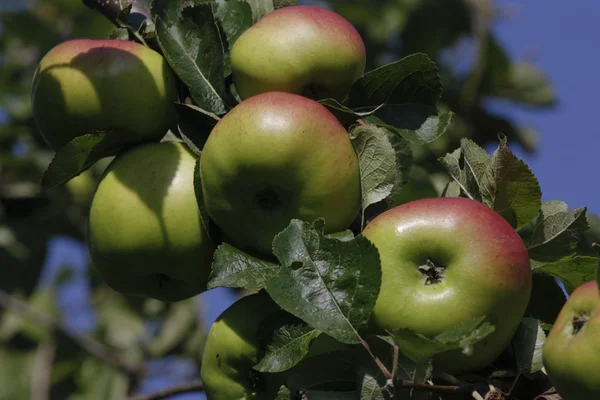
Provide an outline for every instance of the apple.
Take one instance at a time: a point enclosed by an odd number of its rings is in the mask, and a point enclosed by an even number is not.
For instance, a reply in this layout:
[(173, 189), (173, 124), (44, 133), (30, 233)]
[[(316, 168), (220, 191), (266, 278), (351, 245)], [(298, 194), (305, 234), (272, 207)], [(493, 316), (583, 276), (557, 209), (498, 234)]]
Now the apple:
[(326, 233), (345, 230), (357, 215), (360, 207), (360, 182), (358, 160), (347, 131), (327, 108), (315, 101), (299, 95), (281, 92), (270, 92), (251, 97), (237, 105), (218, 122), (208, 137), (201, 156), (200, 169), (204, 202), (208, 214), (235, 245), (243, 249), (268, 255), (272, 253), (272, 243), (274, 236), (285, 228), (295, 218), (310, 222), (322, 217), (325, 221)]
[(600, 293), (596, 280), (580, 285), (570, 296), (561, 310), (543, 346), (543, 361), (548, 377), (562, 398), (566, 400), (595, 399), (600, 399)]
[(342, 102), (347, 96), (353, 83), (363, 75), (365, 66), (366, 54), (364, 43), (356, 29), (346, 20), (335, 12), (314, 6), (288, 6), (269, 13), (242, 34), (232, 46), (231, 55), (232, 78), (240, 98), (245, 99), (260, 93), (278, 91), (300, 94), (314, 99), (333, 98)]
[(42, 58), (34, 74), (31, 94), (33, 117), (42, 136), (50, 148), (56, 151), (76, 137), (98, 131), (112, 129), (150, 141), (159, 141), (174, 123), (174, 111), (173, 104), (177, 98), (174, 75), (163, 57), (154, 50), (131, 41), (91, 39), (76, 39), (63, 42), (52, 49)]
[(281, 310), (266, 293), (263, 292), (242, 297), (221, 314), (210, 328), (203, 351), (201, 367), (201, 377), (208, 400), (220, 400), (270, 398), (274, 398), (281, 385), (285, 384), (285, 373), (262, 373), (252, 368), (262, 359), (264, 351), (259, 333), (261, 323)]
[(525, 312), (531, 294), (532, 276), (527, 249), (518, 235), (506, 220), (490, 208), (474, 200), (463, 198), (430, 198), (417, 200), (392, 208), (373, 219), (363, 231), (363, 235), (377, 247), (381, 256), (382, 284), (372, 315), (373, 325), (380, 330), (407, 328), (431, 338), (466, 320), (483, 316), (496, 327), (493, 333), (475, 345), (473, 355), (467, 356), (457, 349), (434, 356), (434, 369), (454, 373), (476, 370), (494, 361), (511, 340)]
[(98, 185), (92, 201), (89, 218), (88, 245), (92, 262), (99, 274), (110, 287), (122, 293), (173, 302), (188, 298), (205, 291), (215, 247), (202, 225), (194, 189), (194, 173), (196, 158), (183, 143), (172, 142), (142, 144), (118, 155), (107, 168)]

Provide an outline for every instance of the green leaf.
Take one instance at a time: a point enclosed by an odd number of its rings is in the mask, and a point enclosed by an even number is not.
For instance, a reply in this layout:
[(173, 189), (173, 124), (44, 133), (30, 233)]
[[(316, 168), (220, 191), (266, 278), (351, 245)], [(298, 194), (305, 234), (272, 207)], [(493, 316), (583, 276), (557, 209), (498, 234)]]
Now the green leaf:
[(298, 5), (298, 0), (273, 0), (274, 8), (275, 9), (277, 9), (289, 6), (293, 6)]
[(170, 66), (189, 89), (193, 100), (203, 109), (218, 115), (226, 114), (227, 109), (224, 98), (226, 89), (223, 66), (224, 62), (224, 50), (218, 27), (210, 4), (198, 4), (188, 5), (184, 2), (164, 0), (154, 0), (152, 8), (152, 14), (155, 20), (158, 41), (164, 55)]
[(391, 130), (405, 139), (414, 144), (421, 145), (432, 142), (442, 136), (453, 122), (455, 118), (455, 114), (451, 112), (439, 114), (436, 108), (429, 105), (417, 104), (412, 104), (392, 105), (386, 104), (376, 111), (374, 115), (363, 118), (363, 122), (383, 127)]
[(484, 176), (483, 183), (481, 188), (482, 202), (499, 213), (515, 228), (520, 227), (529, 222), (537, 215), (541, 207), (541, 190), (537, 179), (526, 164), (515, 156), (507, 146), (505, 136), (494, 154)]
[(276, 397), (275, 400), (288, 400), (292, 399), (292, 396), (290, 390), (285, 386), (281, 386), (281, 387), (278, 392)]
[(466, 138), (462, 138), (460, 148), (438, 159), (446, 169), (451, 177), (459, 186), (462, 192), (468, 197), (474, 200), (481, 201), (481, 188), (485, 173), (491, 162), (491, 157), (479, 146), (474, 142)]
[(227, 49), (225, 53), (226, 61), (225, 72), (224, 76), (228, 76), (231, 71), (229, 54), (234, 44), (242, 33), (253, 25), (253, 21), (252, 10), (249, 3), (243, 0), (215, 0), (212, 4), (215, 17), (219, 21), (226, 38), (227, 44)]
[(364, 215), (365, 211), (369, 206), (385, 199), (390, 195), (396, 181), (396, 174), (395, 153), (384, 129), (378, 127), (367, 125), (357, 125), (350, 132), (350, 136), (355, 150), (358, 156), (361, 182), (362, 202), (362, 217), (364, 226)]
[(524, 318), (521, 322), (512, 340), (512, 346), (515, 353), (518, 371), (521, 373), (532, 374), (542, 370), (543, 366), (542, 354), (542, 350), (546, 337), (539, 321), (531, 318)]
[(326, 237), (335, 239), (343, 241), (349, 241), (355, 238), (354, 233), (350, 230), (346, 230), (344, 231), (331, 233), (326, 235)]
[(36, 350), (21, 350), (13, 349), (3, 346), (0, 349), (0, 358), (3, 360), (0, 364), (0, 380), (3, 384), (0, 387), (0, 399), (30, 399), (31, 395), (33, 372), (36, 359)]
[(489, 323), (484, 321), (484, 317), (481, 317), (464, 321), (451, 329), (440, 334), (431, 339), (406, 328), (398, 329), (390, 332), (395, 342), (399, 347), (401, 352), (414, 361), (418, 365), (422, 364), (437, 354), (450, 350), (459, 349), (466, 355), (472, 355), (474, 345), (484, 339), (494, 331), (495, 327)]
[(111, 131), (103, 133), (91, 134), (77, 137), (63, 147), (59, 149), (52, 161), (45, 172), (41, 184), (44, 189), (49, 190), (61, 185), (78, 175), (89, 168), (96, 162), (103, 158), (115, 155), (131, 146), (142, 143), (142, 140), (130, 133)]
[(346, 242), (329, 238), (323, 235), (323, 221), (319, 220), (314, 225), (298, 220), (292, 220), (288, 227), (278, 234), (273, 241), (274, 253), (282, 265), (277, 276), (268, 280), (266, 289), (276, 303), (285, 310), (307, 322), (311, 326), (343, 343), (360, 343), (361, 339), (358, 330), (366, 324), (374, 306), (381, 283), (381, 268), (378, 250), (362, 235)]
[(424, 54), (412, 54), (400, 60), (383, 66), (368, 72), (353, 84), (349, 95), (348, 104), (350, 108), (367, 107), (377, 106), (385, 103), (397, 105), (414, 103), (428, 105), (435, 107), (440, 99), (442, 92), (442, 86), (437, 66), (431, 59)]
[(287, 313), (284, 317), (278, 314), (276, 320), (272, 321), (264, 321), (268, 324), (267, 328), (270, 334), (268, 342), (264, 356), (254, 368), (262, 372), (276, 373), (288, 370), (297, 364), (308, 354), (310, 345), (315, 338), (321, 334), (318, 330), (314, 329), (303, 321)]
[(367, 370), (361, 365), (359, 373), (362, 377), (359, 388), (360, 392), (360, 399), (371, 400), (385, 400), (384, 394), (382, 388), (381, 388), (376, 376), (373, 375), (372, 372)]
[(262, 17), (271, 12), (274, 11), (274, 0), (246, 0), (250, 6), (252, 10), (253, 20), (254, 18), (254, 23), (258, 22)]
[[(392, 208), (402, 203), (404, 198), (406, 198), (407, 190), (404, 190), (407, 184), (412, 186), (419, 179), (423, 178), (423, 174), (428, 177), (428, 173), (423, 169), (417, 171), (413, 165), (413, 157), (412, 148), (409, 142), (400, 136), (386, 128), (387, 137), (391, 144), (394, 150), (395, 158), (396, 176), (392, 191), (386, 199), (387, 208)], [(408, 190), (412, 190), (412, 187), (408, 187)]]
[(542, 262), (535, 260), (531, 260), (532, 264), (533, 273), (544, 273), (552, 276), (563, 282), (568, 293), (573, 292), (576, 288), (585, 283), (596, 279), (598, 271), (600, 265), (598, 257), (571, 255), (552, 262)]
[(584, 234), (588, 246), (592, 247), (595, 243), (600, 244), (600, 217), (597, 215), (588, 212), (586, 216), (589, 228)]
[(211, 131), (218, 122), (220, 118), (214, 114), (204, 110), (196, 106), (188, 104), (175, 103), (175, 114), (179, 133), (190, 149), (199, 156)]
[(266, 287), (267, 281), (277, 275), (281, 266), (277, 264), (251, 255), (226, 243), (224, 243), (219, 246), (214, 254), (214, 259), (210, 276), (209, 282), (207, 286), (210, 289), (221, 286), (226, 287), (245, 288), (251, 290), (259, 290)]
[(550, 200), (543, 203), (540, 211), (536, 217), (526, 225), (522, 226), (518, 231), (528, 250), (530, 258), (540, 262), (548, 262), (557, 261), (567, 256), (574, 254), (578, 244), (584, 237), (584, 233), (588, 228), (586, 217), (586, 208), (580, 208), (573, 210), (568, 210), (567, 204), (561, 201)]
[(308, 390), (305, 394), (306, 400), (356, 400), (358, 393), (354, 391), (336, 391), (314, 390)]

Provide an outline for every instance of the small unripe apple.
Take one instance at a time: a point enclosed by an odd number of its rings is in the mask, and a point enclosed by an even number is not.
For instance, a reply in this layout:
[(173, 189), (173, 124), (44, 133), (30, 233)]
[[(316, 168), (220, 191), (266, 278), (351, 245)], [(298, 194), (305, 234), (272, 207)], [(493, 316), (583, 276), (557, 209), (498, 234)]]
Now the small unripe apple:
[(78, 136), (109, 129), (126, 132), (150, 141), (159, 141), (174, 122), (173, 104), (176, 100), (175, 77), (163, 57), (152, 49), (131, 41), (90, 39), (76, 39), (64, 42), (51, 49), (41, 60), (34, 75), (32, 87), (32, 110), (34, 119), (42, 136), (51, 149), (57, 150)]
[(384, 212), (370, 222), (362, 234), (378, 248), (381, 257), (382, 279), (381, 289), (372, 314), (373, 323), (380, 330), (410, 329), (425, 336), (432, 338), (464, 321), (484, 316), (486, 321), (495, 326), (495, 331), (474, 346), (473, 355), (467, 356), (457, 349), (434, 356), (434, 369), (451, 373), (477, 370), (494, 361), (510, 342), (526, 310), (531, 293), (532, 275), (527, 249), (519, 236), (505, 219), (490, 208), (474, 200), (463, 198), (432, 198), (412, 201)]
[(108, 285), (121, 293), (142, 296), (170, 302), (186, 299), (205, 291), (210, 272), (214, 247), (202, 224), (194, 188), (194, 174), (196, 158), (183, 143), (174, 142), (144, 144), (133, 148), (117, 156), (106, 170), (98, 185), (92, 201), (89, 219), (88, 244), (92, 262), (99, 274)]
[(231, 56), (232, 75), (236, 89), (242, 100), (263, 92), (281, 91), (299, 94), (315, 99), (332, 98), (342, 102), (346, 97), (353, 83), (364, 74), (366, 56), (364, 44), (358, 32), (349, 22), (336, 13), (323, 8), (312, 6), (288, 6), (269, 13), (242, 34), (232, 47)]
[(360, 181), (358, 159), (346, 130), (329, 110), (314, 100), (290, 93), (270, 92), (249, 98), (235, 107), (219, 121), (210, 134), (202, 153), (200, 167), (203, 195), (207, 212), (228, 238), (241, 249), (272, 255), (272, 243), (274, 236), (285, 228), (293, 218), (310, 222), (324, 217), (326, 233), (337, 232), (348, 228), (358, 213), (360, 205)]
[(600, 399), (600, 293), (596, 280), (580, 285), (571, 295), (561, 310), (543, 347), (543, 360), (546, 371), (553, 385), (564, 400)]

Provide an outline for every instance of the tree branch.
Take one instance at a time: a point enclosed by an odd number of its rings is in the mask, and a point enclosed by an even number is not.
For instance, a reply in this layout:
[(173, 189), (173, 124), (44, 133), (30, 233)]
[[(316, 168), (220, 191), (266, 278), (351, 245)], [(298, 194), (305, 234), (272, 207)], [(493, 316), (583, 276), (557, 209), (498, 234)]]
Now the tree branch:
[(107, 346), (87, 336), (80, 335), (73, 332), (48, 315), (35, 311), (24, 301), (16, 298), (4, 291), (0, 289), (0, 306), (7, 310), (23, 316), (41, 326), (63, 336), (88, 353), (98, 359), (124, 373), (130, 378), (137, 378), (143, 375), (143, 369), (135, 366), (130, 365), (124, 361)]
[(192, 381), (178, 385), (159, 391), (144, 395), (131, 396), (129, 400), (162, 400), (167, 398), (167, 397), (179, 394), (192, 392), (196, 392), (204, 390), (204, 387), (201, 381)]

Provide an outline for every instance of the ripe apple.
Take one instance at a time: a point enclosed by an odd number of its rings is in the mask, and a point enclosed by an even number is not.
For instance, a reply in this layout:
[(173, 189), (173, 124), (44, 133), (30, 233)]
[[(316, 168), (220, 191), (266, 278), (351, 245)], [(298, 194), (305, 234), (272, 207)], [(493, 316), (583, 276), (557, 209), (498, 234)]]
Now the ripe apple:
[(506, 220), (490, 208), (476, 201), (463, 198), (432, 198), (417, 200), (398, 206), (379, 215), (368, 224), (362, 233), (379, 249), (382, 266), (382, 285), (372, 316), (375, 327), (382, 330), (407, 328), (431, 338), (466, 320), (485, 316), (487, 321), (495, 326), (495, 332), (475, 345), (472, 356), (466, 356), (456, 349), (434, 356), (434, 368), (452, 373), (476, 370), (495, 360), (510, 341), (524, 314), (530, 298), (532, 279), (527, 249), (518, 235)]
[(294, 94), (279, 92), (270, 92), (251, 97), (235, 107), (217, 123), (206, 142), (201, 158), (200, 170), (205, 206), (209, 215), (232, 242), (241, 248), (271, 255), (273, 238), (295, 218), (310, 222), (320, 217), (324, 218), (326, 233), (345, 230), (357, 215), (360, 205), (360, 182), (358, 160), (347, 131), (327, 109), (316, 101)]
[(554, 387), (565, 400), (600, 399), (600, 293), (596, 280), (580, 285), (571, 295), (561, 310), (543, 347), (543, 360), (546, 371)]
[(205, 291), (214, 252), (214, 247), (201, 223), (193, 182), (196, 158), (183, 143), (174, 142), (144, 144), (133, 148), (117, 156), (109, 165), (99, 183), (93, 198), (89, 218), (88, 244), (92, 262), (101, 276), (110, 287), (122, 293), (143, 296), (171, 302), (182, 300)]
[(32, 110), (34, 119), (42, 136), (51, 149), (57, 150), (78, 136), (106, 129), (121, 130), (150, 141), (158, 141), (174, 122), (173, 104), (176, 100), (175, 77), (163, 57), (152, 49), (131, 41), (88, 39), (76, 39), (61, 43), (49, 51), (41, 60), (34, 75), (32, 90)]
[(261, 398), (274, 398), (280, 386), (285, 383), (285, 373), (270, 374), (257, 371), (252, 368), (261, 360), (264, 351), (259, 334), (260, 323), (277, 312), (281, 309), (263, 292), (243, 297), (224, 311), (212, 325), (205, 343), (201, 366), (201, 377), (208, 400), (254, 399)]
[(358, 32), (349, 22), (335, 12), (313, 6), (288, 6), (269, 13), (242, 34), (232, 47), (231, 54), (232, 75), (236, 89), (242, 100), (263, 92), (280, 91), (300, 94), (317, 100), (330, 97), (342, 102), (346, 98), (353, 83), (363, 75), (366, 57), (365, 46)]

